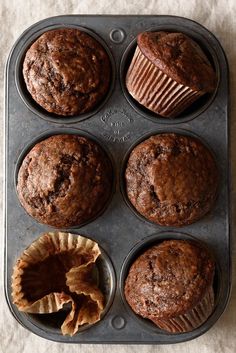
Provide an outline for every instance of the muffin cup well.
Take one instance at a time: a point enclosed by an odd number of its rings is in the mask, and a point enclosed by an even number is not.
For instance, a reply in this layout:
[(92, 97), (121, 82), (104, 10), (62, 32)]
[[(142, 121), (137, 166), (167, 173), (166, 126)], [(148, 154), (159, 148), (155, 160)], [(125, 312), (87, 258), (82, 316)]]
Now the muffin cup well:
[[(141, 115), (157, 123), (171, 124), (175, 124), (189, 121), (195, 118), (206, 110), (212, 103), (216, 95), (220, 80), (220, 72), (218, 59), (214, 49), (210, 45), (205, 38), (198, 33), (192, 30), (187, 30), (178, 26), (165, 26), (152, 27), (145, 31), (157, 31), (180, 32), (184, 33), (198, 43), (208, 58), (215, 70), (217, 78), (217, 84), (213, 93), (207, 93), (203, 95), (201, 92), (195, 92), (171, 79), (161, 71), (154, 66), (145, 56), (139, 53), (140, 51), (137, 46), (137, 41), (135, 38), (128, 46), (123, 55), (120, 66), (120, 80), (123, 92), (130, 105)], [(157, 93), (157, 97), (161, 96), (161, 102), (155, 101), (149, 105), (150, 109), (137, 101), (144, 102), (146, 97), (152, 97)], [(126, 85), (126, 77), (129, 67), (132, 83), (130, 86), (134, 92), (133, 97), (129, 92)], [(147, 81), (142, 80), (142, 74), (144, 69), (152, 73)], [(167, 109), (173, 100), (179, 103), (173, 111)], [(151, 110), (158, 110), (164, 114), (171, 114), (172, 118), (168, 118), (160, 115)], [(181, 109), (182, 113), (178, 114)]]
[[(107, 313), (109, 310), (113, 302), (116, 286), (116, 278), (114, 268), (112, 263), (109, 257), (103, 248), (99, 245), (100, 254), (96, 261), (94, 267), (94, 271), (97, 284), (104, 296), (104, 308), (101, 313), (99, 321), (95, 322), (92, 324), (85, 324), (80, 327), (77, 334), (86, 330), (95, 325), (98, 325)], [(47, 314), (36, 314), (21, 312), (19, 311), (20, 315), (26, 316), (28, 321), (32, 324), (36, 326), (40, 330), (46, 330), (50, 333), (62, 335), (61, 330), (61, 326), (71, 309), (70, 305), (65, 304), (60, 311)], [(85, 236), (82, 237), (85, 238), (89, 241), (94, 240)], [(63, 242), (63, 247), (66, 247), (66, 242)], [(44, 308), (40, 306), (40, 309)], [(73, 237), (73, 232), (71, 234)], [(37, 255), (35, 251), (35, 256)], [(69, 243), (68, 248), (69, 250)]]
[[(124, 292), (125, 285), (125, 281), (128, 275), (131, 266), (137, 258), (149, 248), (166, 240), (186, 240), (197, 243), (206, 248), (212, 253), (207, 244), (199, 240), (199, 235), (198, 238), (188, 234), (172, 231), (160, 232), (147, 237), (139, 241), (130, 251), (124, 260), (121, 269), (119, 281), (119, 287), (122, 300), (125, 307), (130, 316), (144, 328), (149, 331), (159, 334), (168, 327), (168, 334), (184, 334), (188, 331), (196, 330), (203, 325), (207, 325), (207, 320), (212, 316), (219, 302), (219, 299), (222, 287), (222, 281), (221, 270), (214, 255), (213, 256), (216, 260), (215, 269), (215, 273), (213, 283), (213, 287), (209, 287), (206, 291), (205, 295), (201, 302), (196, 306), (192, 312), (190, 310), (186, 315), (181, 315), (170, 320), (160, 320), (160, 328), (150, 320), (142, 317), (134, 312), (126, 300)], [(206, 305), (210, 305), (211, 307), (206, 309)], [(159, 326), (159, 321), (157, 323)]]
[[(112, 200), (113, 195), (115, 191), (115, 187), (116, 183), (114, 169), (114, 163), (113, 158), (107, 148), (105, 148), (102, 144), (98, 139), (98, 138), (91, 134), (86, 131), (74, 128), (62, 128), (60, 129), (52, 130), (48, 130), (42, 133), (36, 137), (26, 145), (19, 155), (16, 164), (14, 172), (14, 181), (15, 191), (18, 198), (17, 187), (18, 173), (22, 163), (24, 159), (30, 150), (38, 143), (54, 135), (60, 135), (67, 134), (76, 135), (88, 138), (97, 144), (98, 144), (105, 154), (110, 162), (111, 170), (111, 179), (112, 177), (111, 186), (111, 190), (110, 195), (104, 205), (101, 209), (96, 215), (85, 222), (78, 225), (73, 226), (69, 226), (65, 228), (60, 229), (71, 229), (80, 228), (87, 224), (92, 222), (103, 214)], [(30, 217), (36, 222), (41, 223), (36, 219), (29, 215), (18, 200), (19, 204)], [(53, 226), (52, 226), (54, 228), (58, 228)]]
[[(95, 33), (93, 31), (83, 27), (75, 25), (53, 25), (44, 28), (34, 33), (29, 39), (25, 41), (24, 45), (22, 46), (17, 58), (15, 68), (15, 81), (18, 92), (22, 100), (27, 107), (35, 114), (45, 120), (56, 123), (61, 124), (70, 124), (82, 121), (96, 114), (105, 104), (108, 100), (112, 93), (114, 87), (115, 79), (115, 64), (114, 59), (106, 43)], [(43, 33), (60, 28), (72, 28), (77, 29), (89, 35), (97, 41), (103, 48), (106, 52), (109, 58), (111, 67), (111, 75), (110, 86), (107, 92), (100, 102), (90, 111), (86, 113), (79, 114), (72, 116), (62, 116), (52, 113), (50, 113), (38, 104), (31, 96), (31, 95), (27, 89), (24, 79), (22, 69), (23, 71), (23, 64), (26, 52), (30, 47)]]
[[(130, 146), (125, 155), (123, 159), (120, 174), (120, 190), (124, 200), (128, 208), (141, 220), (149, 223), (157, 227), (161, 226), (160, 225), (150, 220), (144, 216), (140, 213), (138, 211), (133, 205), (129, 199), (127, 194), (126, 187), (125, 173), (126, 171), (127, 165), (130, 155), (134, 148), (144, 141), (152, 136), (160, 134), (173, 133), (189, 137), (192, 137), (200, 141), (209, 150), (213, 157), (216, 162), (216, 165), (218, 169), (218, 174), (220, 175), (219, 169), (217, 165), (217, 157), (211, 147), (201, 137), (194, 133), (187, 130), (175, 128), (164, 128), (166, 129), (154, 130), (149, 132), (145, 134), (140, 137)], [(215, 200), (215, 202), (217, 201), (219, 189), (220, 189), (219, 184)], [(200, 219), (192, 223), (197, 222), (208, 215), (211, 211), (210, 211)], [(162, 225), (161, 227), (166, 227), (168, 226)], [(177, 226), (180, 227), (182, 226)]]

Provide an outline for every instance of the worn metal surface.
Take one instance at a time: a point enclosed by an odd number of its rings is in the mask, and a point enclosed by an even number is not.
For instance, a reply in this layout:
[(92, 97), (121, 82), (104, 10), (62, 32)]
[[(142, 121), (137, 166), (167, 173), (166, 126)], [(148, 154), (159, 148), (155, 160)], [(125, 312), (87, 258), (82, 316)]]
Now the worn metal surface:
[[(23, 33), (13, 48), (9, 58), (6, 70), (6, 185), (5, 220), (5, 290), (10, 309), (17, 320), (28, 329), (45, 338), (61, 342), (84, 343), (172, 343), (185, 341), (197, 337), (209, 329), (217, 320), (225, 309), (229, 294), (231, 281), (230, 272), (230, 214), (229, 193), (230, 189), (228, 141), (228, 71), (226, 58), (220, 44), (213, 35), (197, 23), (183, 18), (167, 16), (87, 16), (74, 15), (50, 18), (36, 24)], [(116, 185), (114, 194), (105, 212), (92, 222), (72, 231), (92, 238), (97, 241), (109, 256), (114, 266), (116, 281), (115, 296), (109, 311), (99, 323), (71, 337), (62, 336), (54, 321), (49, 323), (37, 316), (27, 315), (18, 311), (11, 301), (11, 278), (13, 265), (24, 249), (42, 233), (52, 228), (38, 223), (26, 213), (19, 203), (15, 189), (15, 178), (22, 151), (40, 138), (55, 133), (68, 131), (76, 129), (91, 133), (110, 154), (113, 160)], [(138, 217), (126, 203), (122, 191), (122, 172), (125, 156), (130, 147), (144, 134), (153, 134), (164, 131), (174, 131), (179, 133), (196, 135), (211, 148), (216, 157), (221, 177), (219, 196), (213, 211), (196, 223), (180, 228), (158, 226)], [(206, 243), (214, 252), (217, 262), (217, 270), (215, 282), (216, 306), (212, 315), (203, 325), (192, 332), (181, 334), (169, 334), (160, 330), (152, 324), (130, 312), (122, 299), (122, 287), (127, 267), (134, 259), (130, 256), (125, 260), (132, 248), (145, 238), (140, 247), (152, 243), (154, 234), (155, 241), (167, 238), (184, 238), (193, 237)], [(104, 42), (113, 59), (113, 83), (107, 100), (91, 114), (70, 118), (58, 118), (45, 112), (32, 102), (25, 89), (21, 72), (22, 61), (26, 49), (42, 32), (58, 27), (71, 25), (83, 27), (95, 33)], [(155, 117), (129, 98), (124, 85), (124, 74), (135, 46), (134, 41), (137, 34), (151, 28), (158, 30), (165, 29), (184, 32), (196, 40), (206, 50), (216, 69), (219, 78), (217, 91), (211, 96), (201, 99), (179, 118), (172, 120)], [(109, 264), (107, 273), (113, 274)]]

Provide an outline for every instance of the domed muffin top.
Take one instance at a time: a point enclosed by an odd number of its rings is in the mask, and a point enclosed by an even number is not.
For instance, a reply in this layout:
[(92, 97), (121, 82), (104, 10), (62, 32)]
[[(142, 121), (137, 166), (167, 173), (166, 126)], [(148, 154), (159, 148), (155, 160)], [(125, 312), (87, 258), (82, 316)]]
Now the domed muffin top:
[(19, 200), (28, 213), (40, 222), (60, 228), (79, 225), (91, 219), (99, 213), (106, 203), (111, 193), (112, 179), (112, 169), (110, 161), (99, 145), (86, 137), (75, 135), (54, 135), (36, 144), (25, 157), (19, 170), (17, 189)]
[(194, 90), (199, 91), (210, 92), (214, 90), (216, 86), (216, 75), (209, 61), (198, 44), (183, 33), (176, 33), (160, 31), (161, 32), (144, 32), (139, 34), (137, 38), (138, 47), (145, 56), (156, 66), (162, 71), (174, 80), (179, 83), (189, 87)]
[(180, 226), (193, 223), (206, 214), (212, 207), (217, 196), (218, 182), (218, 170), (214, 159), (211, 153), (200, 141), (193, 137), (170, 133), (171, 134), (160, 134), (152, 136), (139, 144), (133, 149), (129, 157), (125, 173), (127, 195), (130, 201), (139, 213), (151, 221), (161, 225), (176, 226)]
[(151, 247), (138, 257), (131, 266), (125, 284), (125, 296), (129, 304), (136, 313), (151, 319), (166, 317), (167, 318), (173, 317), (182, 314), (191, 309), (202, 299), (208, 287), (212, 284), (214, 273), (214, 261), (207, 249), (196, 242), (181, 240), (168, 240)]
[(92, 110), (108, 91), (111, 73), (110, 61), (106, 52), (100, 43), (85, 32), (79, 30), (74, 28), (62, 28), (46, 32), (37, 39), (28, 50), (25, 57), (23, 65), (23, 75), (28, 90), (37, 103), (49, 112), (59, 115), (68, 116), (84, 113)]

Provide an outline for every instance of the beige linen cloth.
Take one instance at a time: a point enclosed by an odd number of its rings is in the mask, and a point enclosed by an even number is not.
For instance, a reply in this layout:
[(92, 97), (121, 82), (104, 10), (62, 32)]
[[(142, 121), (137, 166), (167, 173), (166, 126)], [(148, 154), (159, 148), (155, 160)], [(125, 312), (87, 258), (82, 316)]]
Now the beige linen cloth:
[[(70, 0), (60, 1), (50, 0), (46, 1), (40, 0), (0, 0), (0, 105), (1, 115), (0, 142), (0, 158), (3, 163), (3, 118), (4, 96), (4, 65), (10, 49), (17, 38), (27, 27), (40, 20), (52, 16), (66, 14), (165, 14), (184, 16), (197, 21), (205, 26), (217, 36), (224, 48), (228, 57), (231, 76), (231, 124), (233, 184), (232, 197), (235, 204), (236, 170), (236, 67), (236, 0), (144, 0), (140, 1), (128, 0), (91, 0), (79, 1)], [(1, 278), (0, 313), (0, 353), (41, 353), (48, 352), (52, 353), (81, 352), (97, 353), (108, 351), (124, 353), (136, 352), (145, 353), (153, 352), (204, 353), (231, 353), (236, 352), (236, 278), (236, 241), (233, 253), (234, 266), (233, 277), (233, 285), (231, 299), (226, 311), (215, 325), (204, 335), (192, 341), (174, 345), (157, 346), (151, 345), (132, 346), (118, 345), (72, 345), (55, 343), (36, 336), (20, 326), (12, 317), (5, 302), (3, 290), (3, 278)], [(3, 168), (0, 169), (1, 187), (3, 186)], [(1, 241), (0, 251), (3, 259), (3, 240)], [(3, 239), (3, 221), (1, 216), (2, 234)], [(236, 231), (233, 228), (233, 239), (236, 235)], [(4, 207), (2, 197), (0, 207)]]

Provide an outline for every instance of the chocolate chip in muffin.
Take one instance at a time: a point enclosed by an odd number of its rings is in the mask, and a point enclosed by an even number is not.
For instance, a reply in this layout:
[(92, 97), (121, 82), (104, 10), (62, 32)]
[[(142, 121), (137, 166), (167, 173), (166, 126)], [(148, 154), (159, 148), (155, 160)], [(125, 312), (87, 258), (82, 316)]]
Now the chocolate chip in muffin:
[(168, 226), (181, 226), (192, 223), (198, 220), (211, 210), (214, 204), (217, 195), (218, 179), (218, 170), (214, 159), (210, 151), (197, 139), (189, 136), (184, 136), (176, 134), (159, 134), (149, 138), (138, 145), (134, 148), (129, 157), (125, 173), (126, 187), (126, 192), (129, 200), (138, 212), (147, 219), (158, 224)]
[(63, 228), (78, 225), (88, 221), (96, 216), (104, 207), (110, 197), (112, 185), (112, 169), (110, 161), (100, 146), (88, 138), (77, 135), (54, 135), (36, 144), (26, 156), (23, 161), (18, 174), (17, 190), (19, 199), (22, 205), (29, 214), (40, 222), (56, 227)]
[(94, 109), (107, 93), (109, 88), (111, 76), (111, 64), (107, 53), (100, 43), (85, 32), (74, 28), (61, 28), (46, 32), (39, 37), (31, 46), (26, 53), (23, 65), (23, 74), (26, 85), (29, 92), (35, 101), (48, 112), (64, 116), (71, 116), (88, 112)]

